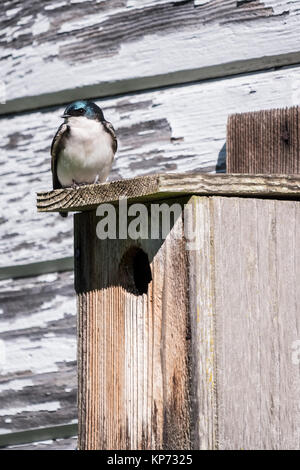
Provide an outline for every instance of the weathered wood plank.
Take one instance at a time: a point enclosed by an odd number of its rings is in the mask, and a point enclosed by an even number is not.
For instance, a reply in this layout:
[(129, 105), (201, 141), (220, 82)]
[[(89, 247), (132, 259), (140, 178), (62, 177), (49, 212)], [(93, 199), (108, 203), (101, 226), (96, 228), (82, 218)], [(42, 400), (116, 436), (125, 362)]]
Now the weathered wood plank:
[[(300, 79), (300, 68), (272, 72), (161, 90), (105, 100), (98, 103), (104, 108), (105, 116), (115, 124), (120, 146), (110, 178), (116, 179), (161, 172), (212, 172), (225, 170), (225, 160), (226, 124), (228, 115), (237, 112), (253, 111), (265, 108), (290, 106), (299, 102)], [(36, 213), (35, 193), (51, 186), (51, 180), (49, 155), (51, 140), (60, 122), (61, 108), (1, 118), (0, 135), (0, 174), (2, 183), (0, 190), (1, 210), (0, 266), (6, 266), (54, 259), (72, 255), (72, 218), (64, 219), (55, 214), (41, 215)]]
[(191, 444), (193, 449), (208, 450), (214, 450), (218, 448), (218, 425), (217, 392), (216, 344), (216, 333), (215, 329), (216, 315), (215, 309), (214, 248), (214, 229), (212, 217), (213, 198), (192, 196), (189, 201), (184, 217), (187, 257), (187, 268), (189, 280), (189, 308), (191, 339), (190, 357), (191, 379), (190, 389), (191, 405)]
[(300, 252), (297, 237), (300, 221), (300, 202), (244, 198), (202, 197), (193, 196), (189, 203), (191, 210), (185, 213), (185, 224), (191, 225), (191, 233), (195, 235), (188, 249), (190, 318), (191, 324), (191, 346), (192, 386), (191, 390), (192, 428), (192, 442), (195, 449), (298, 449), (300, 415), (298, 401), (300, 386), (299, 362), (293, 359), (292, 352), (299, 337), (299, 290), (297, 286)]
[(80, 97), (108, 96), (125, 92), (264, 69), (272, 67), (299, 63), (298, 23), (300, 15), (296, 0), (264, 0), (256, 0), (244, 2), (212, 0), (203, 3), (195, 0), (130, 1), (122, 0), (94, 2), (87, 0), (69, 3), (50, 0), (45, 2), (13, 0), (5, 4), (5, 12), (0, 19), (1, 79), (5, 82), (7, 103), (0, 106), (0, 114), (56, 104)]
[(0, 300), (1, 304), (0, 319), (0, 434), (47, 426), (72, 423), (77, 418), (76, 403), (77, 378), (76, 369), (76, 311), (72, 272), (56, 273), (23, 279), (0, 281)]
[(158, 199), (194, 194), (205, 195), (215, 195), (265, 197), (272, 197), (300, 199), (300, 177), (283, 175), (276, 176), (270, 175), (249, 175), (249, 176), (234, 174), (205, 175), (199, 174), (160, 174), (125, 180), (115, 181), (108, 183), (83, 186), (76, 189), (62, 189), (44, 193), (38, 193), (37, 207), (39, 211), (60, 211), (64, 210), (75, 211), (83, 211), (92, 209), (105, 202), (118, 202), (120, 198), (126, 197), (131, 201), (136, 201)]
[[(187, 287), (185, 272), (185, 257), (184, 244), (175, 237), (175, 231), (182, 231), (182, 217), (178, 218), (166, 240), (98, 240), (95, 233), (97, 220), (95, 212), (91, 211), (75, 215), (75, 248), (80, 255), (76, 259), (75, 268), (78, 299), (79, 385), (79, 449), (186, 449), (190, 447), (188, 352), (189, 346), (188, 329)], [(142, 290), (138, 283), (141, 279), (145, 281)], [(138, 282), (136, 275), (138, 269)]]
[[(278, 266), (276, 278), (278, 301), (276, 341), (280, 350), (277, 356), (276, 367), (273, 373), (278, 379), (276, 392), (273, 396), (274, 406), (272, 401), (271, 406), (280, 411), (277, 427), (273, 430), (277, 433), (277, 438), (283, 449), (300, 449), (300, 412), (299, 405), (300, 383), (300, 364), (293, 360), (292, 351), (300, 336), (300, 318), (299, 287), (298, 283), (300, 271), (298, 263), (300, 258), (299, 241), (299, 231), (300, 221), (299, 206), (295, 204), (277, 205), (276, 210), (276, 257)], [(282, 227), (289, 227), (284, 231)], [(291, 413), (291, 409), (296, 411)]]
[(299, 269), (295, 261), (299, 259), (299, 246), (296, 229), (300, 221), (300, 203), (295, 201), (255, 200), (236, 198), (214, 198), (213, 218), (214, 230), (215, 287), (216, 349), (218, 421), (218, 445), (220, 449), (299, 449), (299, 394), (300, 386), (299, 365), (292, 362), (292, 346), (299, 336), (299, 308), (297, 288)]
[[(187, 423), (191, 432), (185, 442), (186, 447), (205, 449), (299, 449), (299, 414), (298, 402), (300, 384), (299, 365), (291, 353), (299, 336), (299, 293), (297, 287), (300, 251), (297, 237), (300, 221), (300, 201), (237, 197), (193, 196), (189, 201), (189, 211), (181, 213), (165, 240), (98, 240), (96, 236), (96, 216), (92, 211), (76, 215), (77, 280), (76, 285), (79, 300), (80, 414), (80, 448), (130, 448), (150, 447), (174, 449), (178, 447), (178, 417), (182, 413), (181, 425), (184, 430)], [(135, 276), (128, 256), (121, 257), (132, 246), (143, 249), (148, 255), (152, 273), (147, 293), (138, 292), (137, 281), (145, 271), (145, 264), (140, 267), (139, 276)], [(172, 390), (172, 369), (184, 379), (189, 375), (189, 381), (180, 384), (173, 379), (174, 390), (189, 388), (188, 411), (180, 409), (185, 392), (175, 399), (175, 391), (168, 396), (176, 406), (167, 421), (154, 419), (165, 404), (164, 390)], [(152, 438), (162, 425), (162, 439)], [(173, 239), (176, 226), (183, 237)], [(195, 230), (195, 238), (189, 237)]]
[(227, 127), (227, 171), (231, 173), (263, 173), (296, 174), (300, 174), (300, 135), (299, 131), (300, 113), (300, 107), (296, 106), (291, 108), (267, 110), (255, 112), (236, 114), (229, 117)]

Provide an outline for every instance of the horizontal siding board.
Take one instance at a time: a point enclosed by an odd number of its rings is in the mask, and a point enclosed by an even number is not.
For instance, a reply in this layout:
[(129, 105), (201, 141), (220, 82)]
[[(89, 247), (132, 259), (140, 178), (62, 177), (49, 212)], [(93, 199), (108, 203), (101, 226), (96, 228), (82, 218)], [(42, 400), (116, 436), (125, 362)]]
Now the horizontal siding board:
[[(119, 141), (119, 149), (110, 178), (116, 179), (161, 172), (209, 172), (224, 171), (224, 166), (227, 118), (229, 114), (279, 107), (291, 106), (300, 103), (300, 68), (294, 67), (275, 71), (241, 76), (228, 79), (151, 91), (97, 101), (104, 109), (106, 118), (112, 121), (116, 129)], [(26, 113), (0, 118), (0, 173), (2, 184), (0, 190), (1, 211), (0, 218), (1, 229), (0, 248), (2, 253), (0, 266), (4, 267), (68, 257), (73, 255), (72, 216), (65, 219), (56, 214), (36, 214), (36, 192), (51, 189), (50, 159), (49, 155), (52, 138), (60, 122), (59, 116), (63, 108), (44, 108), (38, 112)]]
[(78, 427), (77, 423), (42, 427), (16, 432), (11, 432), (8, 434), (0, 434), (0, 448), (3, 449), (4, 447), (35, 444), (36, 443), (45, 443), (45, 441), (51, 442), (62, 439), (76, 438), (78, 431)]
[(68, 257), (55, 259), (32, 263), (21, 264), (17, 264), (0, 268), (0, 280), (21, 278), (51, 273), (69, 271), (73, 270), (74, 263), (73, 256)]
[(76, 403), (77, 383), (76, 360), (76, 310), (72, 271), (62, 273), (53, 273), (36, 277), (14, 280), (6, 280), (0, 282), (0, 394), (0, 434), (59, 424), (70, 424), (77, 418)]
[(5, 447), (4, 450), (77, 450), (77, 436), (68, 438), (64, 439), (51, 439), (43, 441), (38, 442), (38, 441), (32, 443), (15, 445)]
[(214, 0), (202, 2), (192, 0), (184, 1), (165, 0), (157, 2), (149, 1), (110, 1), (92, 2), (85, 0), (78, 2), (59, 2), (51, 0), (46, 2), (12, 0), (0, 20), (1, 80), (5, 82), (7, 103), (0, 106), (0, 113), (4, 113), (46, 106), (79, 97), (105, 96), (158, 86), (216, 77), (299, 62), (298, 22), (300, 13), (296, 0), (272, 0), (243, 2)]

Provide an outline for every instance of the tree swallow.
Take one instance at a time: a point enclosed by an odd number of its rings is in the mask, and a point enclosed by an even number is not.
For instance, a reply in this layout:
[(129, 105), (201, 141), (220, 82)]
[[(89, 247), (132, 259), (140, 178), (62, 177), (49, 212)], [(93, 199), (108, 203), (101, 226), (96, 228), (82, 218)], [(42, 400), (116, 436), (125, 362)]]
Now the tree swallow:
[[(113, 161), (117, 148), (117, 138), (112, 124), (106, 121), (101, 108), (91, 101), (83, 100), (73, 102), (67, 106), (62, 117), (66, 120), (60, 127), (53, 139), (51, 147), (51, 165), (53, 185), (53, 189), (69, 187), (75, 187), (82, 184), (90, 184), (100, 182), (104, 182), (107, 178), (112, 166)], [(66, 218), (67, 213), (59, 213)]]

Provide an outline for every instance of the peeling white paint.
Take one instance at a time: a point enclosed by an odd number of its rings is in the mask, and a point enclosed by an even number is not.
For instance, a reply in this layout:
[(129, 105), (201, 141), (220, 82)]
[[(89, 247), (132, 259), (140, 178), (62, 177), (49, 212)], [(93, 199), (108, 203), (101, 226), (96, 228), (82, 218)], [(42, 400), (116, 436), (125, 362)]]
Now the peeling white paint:
[[(105, 12), (96, 10), (95, 14), (89, 15), (84, 16), (86, 17), (77, 18), (76, 20), (66, 21), (60, 28), (58, 33), (64, 33), (68, 32), (72, 34), (75, 30), (83, 29), (94, 25), (98, 25), (98, 31), (102, 30), (101, 24), (112, 16), (112, 12), (111, 11)], [(113, 15), (117, 15), (122, 12), (123, 12), (123, 8), (114, 8)], [(71, 36), (66, 42), (72, 43), (75, 39)], [(81, 3), (81, 0), (80, 1), (76, 1), (76, 3)], [(88, 0), (82, 0), (84, 2)]]
[(47, 402), (35, 404), (33, 404), (21, 407), (14, 407), (10, 408), (0, 409), (0, 416), (15, 415), (19, 413), (27, 412), (46, 411), (56, 411), (60, 409), (61, 408), (60, 403), (59, 401), (54, 401), (50, 402)]
[(63, 1), (61, 2), (53, 3), (49, 5), (44, 6), (44, 10), (54, 10), (66, 5), (67, 5), (67, 2)]
[(19, 316), (11, 319), (1, 321), (0, 326), (2, 332), (4, 332), (27, 329), (36, 327), (43, 328), (47, 326), (50, 322), (57, 321), (64, 318), (67, 315), (75, 315), (76, 311), (75, 302), (75, 293), (72, 299), (59, 295), (54, 295), (52, 301), (45, 302), (41, 305), (39, 311), (29, 314), (25, 309), (24, 314), (21, 310)]
[(37, 446), (42, 445), (49, 445), (53, 444), (54, 441), (52, 440), (43, 440), (45, 441), (41, 441), (33, 443), (33, 445), (37, 447)]
[(56, 273), (46, 273), (48, 274), (44, 274), (37, 277), (36, 280), (38, 282), (47, 282), (51, 283), (57, 280), (58, 278), (58, 274)]
[(43, 335), (45, 336), (43, 337), (48, 338), (54, 338), (56, 335), (52, 332), (50, 332)]
[(28, 15), (26, 16), (25, 16), (19, 19), (17, 25), (20, 26), (24, 26), (24, 25), (29, 23), (33, 18), (33, 16), (32, 15)]
[(153, 130), (145, 130), (147, 131), (142, 131), (138, 132), (138, 135), (146, 135), (155, 133), (155, 131)]
[(27, 371), (28, 373), (37, 374), (49, 372), (54, 372), (59, 370), (59, 364), (67, 362), (76, 361), (77, 346), (75, 337), (63, 337), (59, 336), (55, 338), (42, 338), (38, 341), (33, 341), (28, 337), (24, 336), (5, 341), (6, 353), (7, 359), (1, 370), (1, 375), (5, 375), (8, 373), (14, 373)]
[[(127, 3), (126, 7), (129, 8), (142, 9), (150, 6), (170, 3), (171, 1), (169, 0), (128, 0)], [(177, 3), (183, 0), (172, 0), (172, 4), (173, 3)]]
[(4, 369), (6, 365), (6, 346), (4, 340), (0, 339), (0, 375)]
[[(33, 289), (39, 285), (49, 282), (46, 278), (44, 282), (42, 278), (48, 276), (48, 274), (21, 278), (16, 281), (12, 279), (8, 279), (0, 280), (0, 292), (4, 293), (8, 291), (11, 292), (20, 292), (24, 288), (29, 289)], [(53, 274), (55, 275), (55, 280), (54, 278), (52, 282), (58, 281), (58, 286), (62, 282), (62, 278), (65, 278), (65, 282), (69, 283), (72, 282), (74, 277), (73, 272), (69, 272), (64, 274), (58, 273), (49, 273), (49, 276)], [(1, 326), (1, 319), (0, 324)]]
[(23, 9), (20, 7), (16, 7), (18, 8), (14, 8), (12, 9), (6, 10), (6, 16), (7, 16), (11, 17), (15, 15), (20, 11)]
[(8, 431), (7, 428), (0, 428), (0, 435), (3, 434), (7, 434)]
[[(92, 26), (99, 23), (100, 21), (99, 15), (91, 15), (84, 18), (78, 18), (78, 19), (67, 22), (64, 23), (60, 28), (58, 32), (60, 33), (64, 33), (68, 32), (72, 33), (74, 31)], [(69, 42), (69, 43), (74, 42), (74, 40), (71, 35)], [(101, 18), (103, 21), (104, 19), (105, 18)]]
[(194, 0), (194, 5), (197, 6), (201, 6), (209, 3), (210, 2), (212, 1), (210, 0)]
[(73, 4), (78, 4), (82, 3), (91, 2), (95, 0), (70, 0), (70, 3)]
[[(239, 76), (224, 80), (218, 80), (129, 95), (126, 99), (130, 106), (145, 102), (151, 103), (128, 112), (124, 104), (124, 97), (96, 101), (103, 107), (106, 118), (113, 123), (118, 135), (118, 129), (161, 119), (165, 120), (171, 129), (171, 136), (179, 141), (162, 140), (153, 132), (153, 139), (147, 139), (135, 148), (120, 139), (115, 167), (122, 178), (160, 171), (165, 163), (174, 164), (177, 172), (183, 172), (216, 165), (218, 157), (226, 141), (226, 123), (229, 114), (270, 108), (300, 105), (300, 67), (291, 68), (257, 74)], [(2, 184), (0, 191), (1, 207), (0, 216), (8, 220), (1, 225), (0, 249), (2, 266), (70, 256), (73, 254), (73, 223), (71, 215), (66, 220), (55, 214), (37, 214), (35, 206), (35, 192), (51, 188), (50, 158), (49, 153), (52, 138), (61, 121), (59, 117), (64, 107), (43, 113), (37, 112), (17, 115), (12, 119), (5, 117), (1, 118), (0, 135), (1, 146), (9, 142), (12, 124), (21, 137), (17, 146), (0, 153)], [(145, 154), (157, 155), (158, 149), (163, 159), (145, 168)], [(43, 324), (47, 317), (45, 313)]]
[(0, 382), (0, 395), (3, 391), (10, 390), (19, 391), (24, 389), (25, 387), (29, 387), (33, 386), (33, 381), (30, 379), (26, 378), (22, 379), (23, 378), (19, 379), (11, 380), (4, 382)]
[(35, 20), (34, 24), (32, 28), (32, 32), (34, 36), (41, 34), (49, 30), (50, 24), (48, 18), (40, 13), (39, 12)]
[[(46, 43), (18, 49), (18, 60), (14, 61), (8, 55), (17, 53), (13, 49), (3, 51), (8, 57), (2, 66), (1, 75), (9, 77), (8, 100), (23, 96), (36, 96), (65, 89), (71, 75), (71, 88), (99, 84), (105, 81), (113, 83), (118, 80), (137, 78), (159, 74), (167, 74), (180, 70), (188, 70), (196, 68), (204, 69), (209, 66), (224, 64), (224, 74), (226, 74), (226, 64), (242, 60), (260, 59), (262, 63), (268, 56), (291, 53), (299, 50), (298, 39), (299, 10), (297, 1), (285, 0), (278, 2), (268, 0), (264, 6), (272, 6), (277, 15), (289, 10), (289, 15), (279, 16), (270, 23), (270, 18), (261, 18), (256, 21), (218, 25), (217, 20), (207, 24), (196, 25), (188, 30), (177, 30), (163, 37), (164, 48), (162, 48), (162, 37), (158, 34), (147, 35), (137, 40), (121, 44), (119, 51), (114, 57), (99, 57), (86, 63), (81, 62), (71, 66), (60, 58), (59, 49), (74, 40), (72, 33), (72, 23), (67, 18), (60, 31), (69, 31), (71, 35), (58, 38), (55, 44)], [(98, 20), (98, 12), (94, 15), (84, 16), (74, 22), (74, 28), (99, 22), (119, 12), (118, 6), (101, 15)], [(6, 38), (17, 37), (23, 32), (21, 28), (9, 27), (5, 32)], [(50, 27), (44, 19), (39, 27), (35, 20), (35, 32), (41, 32)], [(137, 8), (140, 2), (131, 0), (127, 5)], [(171, 3), (166, 0), (161, 3)], [(134, 63), (134, 67), (127, 66)], [(56, 47), (56, 53), (52, 52)]]
[[(273, 9), (274, 13), (279, 15), (283, 13), (285, 11), (290, 11), (291, 16), (292, 15), (296, 13), (297, 15), (297, 9), (291, 8), (293, 9), (289, 9), (289, 5), (291, 5), (292, 4), (288, 1), (282, 0), (264, 0), (263, 4), (264, 2), (265, 7), (268, 7)], [(295, 3), (298, 4), (297, 0)]]

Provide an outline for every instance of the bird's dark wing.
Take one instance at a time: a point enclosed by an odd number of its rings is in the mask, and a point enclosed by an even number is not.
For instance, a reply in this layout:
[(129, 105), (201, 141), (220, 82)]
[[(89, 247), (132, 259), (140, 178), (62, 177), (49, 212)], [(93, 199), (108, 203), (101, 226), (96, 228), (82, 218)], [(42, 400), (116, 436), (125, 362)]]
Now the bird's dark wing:
[(110, 134), (112, 138), (112, 142), (113, 148), (114, 153), (116, 153), (118, 145), (117, 143), (117, 139), (114, 128), (113, 127), (111, 123), (107, 121), (103, 121), (102, 123), (104, 127), (105, 130)]
[(52, 173), (53, 189), (59, 189), (62, 187), (58, 179), (57, 174), (57, 164), (58, 156), (60, 152), (63, 147), (63, 143), (64, 139), (68, 133), (69, 131), (69, 127), (67, 124), (63, 123), (59, 128), (53, 139), (51, 147), (51, 167)]

